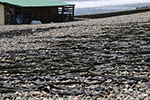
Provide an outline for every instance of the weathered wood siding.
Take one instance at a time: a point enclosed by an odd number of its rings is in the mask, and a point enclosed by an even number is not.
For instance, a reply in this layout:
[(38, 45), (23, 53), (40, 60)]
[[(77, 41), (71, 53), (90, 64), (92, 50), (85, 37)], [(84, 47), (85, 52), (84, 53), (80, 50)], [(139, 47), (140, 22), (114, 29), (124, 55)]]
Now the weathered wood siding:
[(0, 25), (4, 25), (5, 24), (4, 11), (4, 6), (0, 4)]

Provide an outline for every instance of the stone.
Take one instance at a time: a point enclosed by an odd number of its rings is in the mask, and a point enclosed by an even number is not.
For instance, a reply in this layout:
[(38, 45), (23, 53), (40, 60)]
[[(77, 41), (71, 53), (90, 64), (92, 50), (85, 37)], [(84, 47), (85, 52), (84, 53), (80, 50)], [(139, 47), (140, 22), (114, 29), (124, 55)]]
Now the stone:
[(74, 96), (72, 99), (74, 100), (78, 100), (79, 97), (78, 96)]
[(130, 100), (134, 100), (135, 98), (134, 97), (130, 97)]
[(41, 93), (37, 91), (30, 91), (30, 94), (34, 96), (40, 95)]
[(43, 100), (53, 100), (50, 98), (46, 99), (48, 98), (43, 98)]
[(129, 88), (129, 85), (125, 85), (126, 88)]
[(132, 100), (141, 100), (137, 97)]
[[(47, 100), (54, 100), (52, 98), (48, 98)], [(43, 98), (43, 100), (44, 100), (44, 99)]]
[(109, 79), (105, 82), (111, 83), (112, 81), (112, 79)]
[(109, 95), (104, 95), (104, 98), (107, 98), (108, 96)]
[(102, 97), (97, 97), (99, 98), (95, 98), (98, 100), (102, 100)]
[(150, 90), (148, 90), (150, 89), (146, 90), (146, 92), (149, 96), (150, 94)]
[(17, 97), (16, 100), (22, 100), (22, 98), (21, 97)]
[(134, 90), (131, 88), (129, 88), (128, 91), (131, 92)]
[(128, 96), (123, 99), (124, 100), (130, 100), (130, 97)]
[(21, 93), (18, 94), (22, 96), (25, 95), (25, 92), (21, 92)]
[(140, 93), (138, 96), (139, 99), (142, 99), (142, 95)]
[(140, 88), (140, 85), (136, 85), (137, 88)]
[(144, 100), (150, 100), (150, 99), (149, 95), (148, 97), (144, 98)]
[(128, 89), (126, 88), (122, 90), (126, 93), (129, 93)]
[(57, 98), (55, 99), (57, 100), (63, 100), (63, 98), (59, 98), (61, 97)]
[(144, 98), (148, 96), (148, 94), (141, 94), (142, 98)]
[(112, 98), (116, 97), (115, 96), (115, 95), (111, 93), (111, 94), (108, 95)]

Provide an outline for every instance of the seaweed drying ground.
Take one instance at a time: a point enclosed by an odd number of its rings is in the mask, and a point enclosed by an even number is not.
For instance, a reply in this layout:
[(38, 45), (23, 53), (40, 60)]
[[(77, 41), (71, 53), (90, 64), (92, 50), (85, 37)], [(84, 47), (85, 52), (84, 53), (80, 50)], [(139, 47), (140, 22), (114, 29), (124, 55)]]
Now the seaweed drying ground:
[[(150, 23), (147, 22), (143, 23), (131, 23), (111, 25), (107, 25), (107, 27), (98, 26), (95, 30), (92, 25), (90, 30), (89, 25), (84, 28), (89, 30), (81, 34), (70, 34), (59, 36), (40, 36), (36, 37), (27, 43), (28, 42), (19, 42), (18, 45), (25, 44), (31, 45), (34, 44), (44, 44), (46, 48), (30, 49), (15, 50), (5, 51), (1, 51), (0, 56), (0, 93), (9, 93), (25, 91), (43, 91), (50, 94), (65, 95), (77, 95), (98, 96), (102, 96), (113, 93), (115, 95), (120, 93), (129, 95), (133, 96), (135, 91), (139, 91), (136, 93), (145, 93), (150, 87)], [(39, 29), (32, 31), (28, 29), (28, 32), (24, 31), (16, 31), (18, 35), (15, 37), (19, 37), (22, 35), (27, 35), (29, 31), (29, 35), (33, 35), (33, 33), (43, 32), (47, 32), (54, 29)], [(10, 31), (8, 36), (2, 33), (1, 38), (13, 38), (10, 32), (15, 33), (15, 31)], [(99, 27), (103, 27), (99, 31), (95, 32)], [(71, 27), (79, 27), (77, 26), (66, 27), (67, 30)], [(63, 30), (63, 26), (57, 29)], [(128, 93), (125, 88), (129, 89)]]

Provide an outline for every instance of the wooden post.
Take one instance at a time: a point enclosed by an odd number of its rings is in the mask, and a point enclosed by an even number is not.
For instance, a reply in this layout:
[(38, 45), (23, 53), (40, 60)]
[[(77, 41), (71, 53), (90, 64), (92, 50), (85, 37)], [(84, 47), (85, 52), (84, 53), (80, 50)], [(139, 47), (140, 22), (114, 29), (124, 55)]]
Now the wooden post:
[(62, 16), (63, 20), (62, 21), (66, 20), (64, 18), (65, 18), (64, 13), (64, 5), (62, 8), (62, 15), (63, 17)]
[(73, 6), (72, 15), (72, 20), (74, 20), (74, 13), (75, 9), (74, 11), (75, 7), (74, 9), (75, 6), (73, 4), (72, 8)]
[(7, 4), (5, 4), (4, 7), (4, 11), (5, 21), (5, 25), (9, 24), (8, 23), (7, 10)]

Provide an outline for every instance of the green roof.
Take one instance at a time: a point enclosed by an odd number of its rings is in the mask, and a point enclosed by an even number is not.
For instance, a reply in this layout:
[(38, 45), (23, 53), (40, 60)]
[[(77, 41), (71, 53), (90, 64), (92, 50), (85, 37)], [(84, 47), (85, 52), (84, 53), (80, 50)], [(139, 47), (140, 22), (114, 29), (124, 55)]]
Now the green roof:
[(41, 7), (48, 6), (46, 7), (51, 6), (64, 6), (71, 5), (73, 4), (68, 4), (60, 1), (54, 0), (0, 0), (0, 3), (6, 3), (18, 6), (25, 7)]

